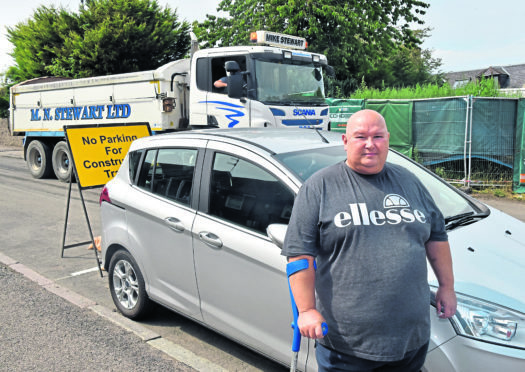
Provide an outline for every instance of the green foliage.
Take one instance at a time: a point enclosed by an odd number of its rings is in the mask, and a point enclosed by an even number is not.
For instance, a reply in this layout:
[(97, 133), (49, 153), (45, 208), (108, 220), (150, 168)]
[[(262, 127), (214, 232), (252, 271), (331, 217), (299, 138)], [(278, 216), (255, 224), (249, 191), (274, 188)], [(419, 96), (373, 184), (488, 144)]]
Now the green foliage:
[[(416, 47), (408, 46), (404, 44), (398, 46), (391, 53), (387, 59), (377, 66), (376, 70), (371, 71), (366, 77), (367, 82), (370, 87), (378, 88), (408, 86), (413, 86), (417, 84), (426, 84), (437, 83), (442, 80), (442, 75), (432, 73), (438, 69), (441, 64), (441, 59), (432, 57), (431, 51), (427, 49), (422, 50)], [(429, 29), (415, 31), (415, 34), (423, 39), (429, 36)]]
[(500, 190), (494, 190), (493, 195), (500, 198), (504, 198), (506, 195), (504, 191)]
[(74, 27), (74, 22), (68, 13), (63, 10), (42, 6), (35, 11), (33, 17), (25, 23), (19, 23), (14, 28), (7, 27), (7, 36), (9, 41), (14, 45), (14, 49), (11, 55), (15, 61), (16, 65), (9, 68), (6, 75), (8, 79), (18, 82), (41, 76), (47, 75), (46, 67), (52, 64), (54, 54), (52, 49), (63, 41), (60, 33), (60, 29), (66, 27)]
[(358, 85), (356, 80), (352, 78), (347, 78), (343, 80), (339, 80), (335, 78), (328, 76), (324, 76), (325, 88), (325, 96), (328, 97), (339, 98), (343, 98), (351, 92), (355, 91)]
[(7, 81), (4, 74), (0, 74), (0, 118), (4, 118), (8, 117), (9, 101), (10, 99), (9, 94), (9, 89), (13, 84)]
[(442, 178), (445, 178), (445, 168), (441, 167), (438, 167), (434, 169), (435, 174), (436, 174)]
[(9, 100), (9, 92), (7, 87), (1, 87), (0, 90), (0, 118), (5, 118), (8, 116)]
[(168, 7), (161, 9), (156, 0), (86, 0), (84, 6), (80, 6), (78, 13), (70, 13), (65, 10), (42, 6), (37, 9), (33, 17), (25, 23), (20, 23), (12, 28), (7, 28), (9, 41), (15, 46), (12, 56), (17, 64), (8, 69), (7, 76), (10, 80), (17, 82), (46, 75), (62, 76), (75, 78), (137, 71), (153, 69), (170, 61), (184, 57), (190, 47), (189, 24), (185, 22), (179, 23), (177, 14)]
[[(407, 72), (414, 68), (409, 66), (419, 61), (414, 56), (424, 34), (415, 32), (409, 28), (414, 24), (423, 24), (421, 17), (429, 6), (426, 2), (417, 0), (372, 0), (366, 1), (352, 0), (348, 1), (314, 0), (301, 1), (291, 0), (222, 0), (219, 4), (217, 10), (227, 13), (226, 17), (207, 16), (205, 22), (193, 24), (193, 30), (204, 47), (238, 45), (248, 45), (250, 31), (266, 30), (294, 35), (306, 38), (309, 46), (307, 50), (327, 55), (329, 63), (334, 66), (336, 78), (327, 89), (335, 92), (340, 91), (347, 96), (356, 87), (355, 83), (379, 71), (385, 72), (377, 75), (370, 83), (373, 87), (376, 81), (381, 81), (383, 75), (391, 76), (397, 84), (402, 75), (396, 75), (398, 70)], [(407, 57), (399, 57), (400, 62), (390, 61), (391, 57), (403, 52)], [(398, 69), (399, 62), (406, 65), (404, 69)]]
[(351, 98), (362, 99), (418, 99), (443, 97), (464, 96), (471, 95), (479, 97), (520, 97), (516, 94), (501, 93), (498, 88), (493, 79), (481, 79), (483, 80), (470, 82), (464, 86), (456, 88), (452, 88), (447, 82), (441, 85), (436, 83), (422, 84), (424, 85), (416, 84), (415, 86), (402, 88), (386, 88), (382, 89), (370, 88), (362, 84), (351, 96)]

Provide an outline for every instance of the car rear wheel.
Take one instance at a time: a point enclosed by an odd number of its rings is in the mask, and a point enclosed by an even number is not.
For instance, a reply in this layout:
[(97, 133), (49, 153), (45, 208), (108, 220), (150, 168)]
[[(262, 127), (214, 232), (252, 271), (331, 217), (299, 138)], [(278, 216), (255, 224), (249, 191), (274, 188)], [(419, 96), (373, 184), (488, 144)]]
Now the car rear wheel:
[(149, 309), (151, 304), (145, 290), (145, 283), (141, 272), (131, 254), (124, 250), (119, 250), (113, 256), (110, 262), (108, 273), (109, 275), (109, 285), (112, 298), (119, 311), (128, 318), (134, 319), (138, 319), (145, 316)]

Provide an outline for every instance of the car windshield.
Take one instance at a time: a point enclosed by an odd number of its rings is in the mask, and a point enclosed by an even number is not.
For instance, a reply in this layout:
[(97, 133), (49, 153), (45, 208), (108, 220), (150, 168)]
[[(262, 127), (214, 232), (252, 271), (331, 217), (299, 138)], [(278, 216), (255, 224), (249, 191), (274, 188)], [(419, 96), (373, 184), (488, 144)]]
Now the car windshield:
[[(455, 220), (456, 216), (467, 216), (479, 217), (481, 212), (485, 216), (487, 211), (477, 207), (461, 194), (450, 187), (447, 183), (417, 164), (390, 150), (387, 161), (388, 162), (401, 165), (417, 176), (426, 187), (437, 204), (444, 216), (448, 220)], [(339, 146), (329, 147), (277, 154), (276, 157), (301, 180), (305, 180), (318, 170), (346, 159), (346, 154), (340, 145)]]
[(332, 147), (328, 147), (299, 151), (277, 154), (274, 156), (278, 159), (300, 179), (304, 181), (317, 171), (323, 168), (344, 160), (346, 159), (346, 154), (342, 146), (336, 146)]
[(285, 64), (259, 60), (255, 60), (255, 68), (256, 76), (261, 78), (257, 78), (257, 96), (259, 101), (269, 104), (274, 103), (278, 103), (281, 105), (320, 104), (325, 104), (324, 87), (323, 79), (321, 69), (313, 65), (313, 63), (304, 64)]

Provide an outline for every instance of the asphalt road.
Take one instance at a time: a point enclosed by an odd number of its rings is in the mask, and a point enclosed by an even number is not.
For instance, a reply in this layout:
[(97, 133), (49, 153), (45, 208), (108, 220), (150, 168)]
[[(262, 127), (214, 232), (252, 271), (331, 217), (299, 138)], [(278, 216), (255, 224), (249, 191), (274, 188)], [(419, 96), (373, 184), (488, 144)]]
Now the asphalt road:
[[(93, 250), (87, 250), (87, 245), (66, 249), (60, 258), (65, 220), (67, 185), (54, 179), (36, 180), (30, 176), (20, 150), (0, 146), (0, 287), (0, 370), (118, 370), (130, 371), (153, 370), (248, 371), (286, 371), (287, 369), (259, 355), (192, 321), (159, 306), (149, 318), (139, 323), (130, 321), (116, 312), (109, 293), (107, 276), (100, 278)], [(66, 245), (88, 241), (90, 237), (77, 188), (74, 183), (66, 233)], [(98, 207), (99, 189), (83, 190), (90, 223), (95, 236), (100, 234)]]
[(87, 308), (81, 308), (45, 289), (25, 276), (0, 263), (0, 304), (0, 371), (195, 371), (188, 366), (169, 357), (164, 353), (148, 345), (133, 333), (125, 330)]

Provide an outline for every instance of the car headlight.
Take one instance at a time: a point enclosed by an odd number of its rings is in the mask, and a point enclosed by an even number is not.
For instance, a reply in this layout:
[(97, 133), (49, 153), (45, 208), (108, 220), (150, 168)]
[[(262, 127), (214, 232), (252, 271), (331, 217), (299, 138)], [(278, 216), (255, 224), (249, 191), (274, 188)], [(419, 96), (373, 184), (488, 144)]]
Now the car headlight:
[[(455, 315), (450, 320), (457, 334), (463, 336), (495, 344), (525, 349), (525, 314), (501, 306), (459, 293), (456, 293), (457, 297), (457, 310)], [(431, 286), (432, 298), (432, 302), (435, 306), (435, 293), (437, 288)]]

